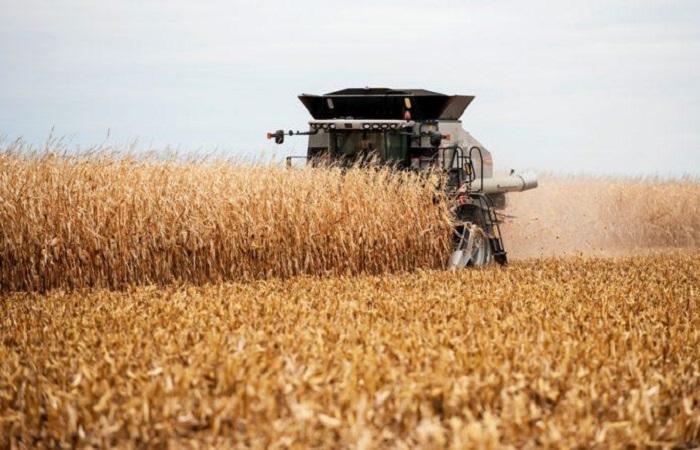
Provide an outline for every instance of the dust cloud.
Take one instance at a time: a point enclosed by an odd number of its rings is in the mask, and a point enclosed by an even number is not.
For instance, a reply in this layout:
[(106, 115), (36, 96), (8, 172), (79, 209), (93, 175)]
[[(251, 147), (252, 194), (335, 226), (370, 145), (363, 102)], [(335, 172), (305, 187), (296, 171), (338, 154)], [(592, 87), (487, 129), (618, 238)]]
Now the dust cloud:
[(507, 207), (503, 212), (501, 230), (510, 259), (568, 255), (601, 256), (634, 254), (663, 249), (700, 248), (700, 179), (690, 178), (673, 180), (604, 178), (580, 176), (560, 177), (548, 175), (540, 178), (539, 187), (530, 191), (508, 194)]

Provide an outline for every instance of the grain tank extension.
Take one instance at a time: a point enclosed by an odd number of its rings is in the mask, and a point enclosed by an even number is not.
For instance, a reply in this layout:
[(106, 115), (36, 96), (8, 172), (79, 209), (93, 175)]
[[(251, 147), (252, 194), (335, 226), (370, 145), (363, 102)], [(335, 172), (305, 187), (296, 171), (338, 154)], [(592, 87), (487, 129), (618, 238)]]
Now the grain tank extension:
[(462, 128), (460, 117), (475, 97), (455, 94), (451, 96), (420, 89), (358, 88), (341, 90), (323, 95), (304, 94), (298, 97), (312, 116), (308, 130), (287, 132), (280, 130), (267, 134), (279, 144), (283, 143), (285, 136), (308, 135), (308, 147), (306, 156), (289, 156), (286, 161), (290, 166), (295, 158), (301, 158), (311, 165), (326, 161), (341, 165), (362, 164), (371, 160), (392, 166), (398, 170), (424, 171), (438, 169), (446, 174), (445, 192), (454, 203), (454, 247), (449, 259), (450, 267), (482, 266), (494, 261), (501, 264), (508, 263), (496, 211), (505, 207), (505, 193), (537, 188), (537, 180), (534, 175), (511, 174), (506, 176), (494, 176), (492, 154), (478, 141)]

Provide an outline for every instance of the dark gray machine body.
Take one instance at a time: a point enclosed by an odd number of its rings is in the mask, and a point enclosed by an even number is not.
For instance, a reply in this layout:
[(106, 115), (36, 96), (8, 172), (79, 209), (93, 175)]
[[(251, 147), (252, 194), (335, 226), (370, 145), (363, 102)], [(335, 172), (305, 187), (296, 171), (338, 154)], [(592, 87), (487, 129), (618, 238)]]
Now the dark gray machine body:
[[(327, 154), (333, 159), (344, 158), (351, 160), (362, 153), (362, 133), (366, 133), (375, 155), (385, 162), (406, 168), (419, 168), (436, 163), (446, 169), (459, 162), (452, 157), (450, 147), (458, 147), (466, 154), (470, 152), (475, 175), (474, 180), (482, 191), (492, 194), (536, 188), (536, 180), (533, 176), (513, 175), (494, 179), (493, 159), (490, 151), (462, 127), (460, 117), (473, 100), (474, 96), (458, 95), (450, 96), (421, 89), (355, 88), (337, 91), (322, 95), (302, 94), (299, 98), (313, 118), (310, 122), (307, 157), (311, 158)], [(444, 149), (438, 152), (430, 137), (435, 133), (443, 135), (437, 147)], [(357, 138), (348, 143), (347, 133), (354, 133)]]
[(303, 158), (314, 164), (327, 161), (337, 165), (356, 165), (371, 161), (389, 165), (399, 170), (442, 170), (447, 174), (446, 191), (456, 202), (453, 209), (455, 220), (455, 249), (450, 258), (450, 267), (480, 266), (495, 261), (505, 265), (507, 261), (495, 210), (505, 207), (505, 193), (530, 189), (537, 187), (537, 179), (531, 175), (512, 174), (504, 176), (494, 176), (492, 155), (485, 147), (463, 128), (460, 118), (475, 97), (463, 95), (446, 95), (422, 89), (351, 88), (320, 95), (304, 94), (298, 97), (312, 116), (308, 130), (269, 133), (268, 138), (274, 138), (277, 143), (283, 143), (285, 135), (308, 135), (307, 153)]

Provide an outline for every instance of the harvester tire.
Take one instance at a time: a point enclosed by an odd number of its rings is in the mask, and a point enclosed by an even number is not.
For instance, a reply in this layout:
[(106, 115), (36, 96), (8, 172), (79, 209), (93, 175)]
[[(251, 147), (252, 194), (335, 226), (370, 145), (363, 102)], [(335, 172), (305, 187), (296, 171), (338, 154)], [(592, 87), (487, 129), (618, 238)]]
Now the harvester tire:
[(465, 223), (455, 229), (455, 246), (450, 259), (449, 265), (451, 269), (458, 269), (468, 267), (479, 267), (484, 266), (493, 261), (493, 254), (490, 242), (487, 235), (482, 228), (477, 225), (469, 223)]

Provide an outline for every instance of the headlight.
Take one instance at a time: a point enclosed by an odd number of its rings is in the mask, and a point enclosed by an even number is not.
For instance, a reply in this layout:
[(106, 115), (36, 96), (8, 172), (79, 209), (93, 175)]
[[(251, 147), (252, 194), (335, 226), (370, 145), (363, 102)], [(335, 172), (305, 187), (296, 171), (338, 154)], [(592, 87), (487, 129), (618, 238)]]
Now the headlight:
[(384, 123), (385, 124), (381, 124), (381, 128), (383, 129), (387, 129), (388, 128), (388, 124)]
[(336, 128), (336, 124), (332, 123), (329, 125), (330, 130), (331, 129), (335, 129)]
[(379, 129), (379, 124), (378, 124), (374, 123), (376, 124), (372, 124), (372, 129)]
[(362, 126), (363, 129), (368, 129), (370, 128), (370, 124), (366, 123), (365, 122)]

